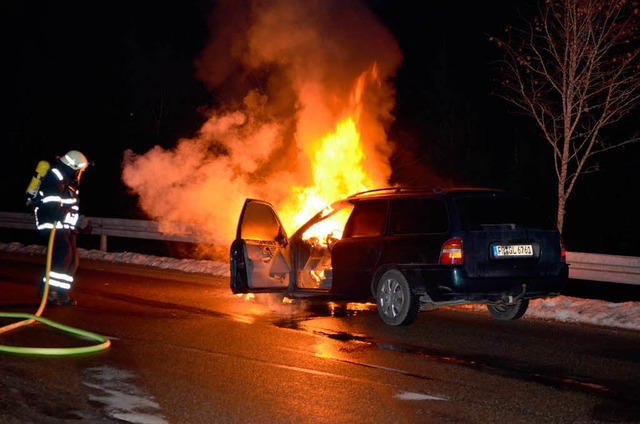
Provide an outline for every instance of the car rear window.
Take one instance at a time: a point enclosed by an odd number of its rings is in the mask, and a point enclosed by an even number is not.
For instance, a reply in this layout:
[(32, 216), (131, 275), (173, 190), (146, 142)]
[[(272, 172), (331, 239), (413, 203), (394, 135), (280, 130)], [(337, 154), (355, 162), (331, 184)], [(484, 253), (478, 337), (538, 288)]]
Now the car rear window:
[(391, 229), (394, 234), (417, 234), (444, 233), (448, 231), (449, 225), (446, 207), (443, 201), (436, 199), (414, 198), (409, 198), (405, 199), (397, 199), (393, 202), (391, 216)]
[(461, 222), (461, 226), (463, 230), (481, 230), (487, 226), (512, 224), (518, 227), (522, 227), (534, 229), (553, 230), (557, 228), (551, 219), (533, 202), (525, 198), (497, 197), (468, 197), (455, 200), (458, 209)]

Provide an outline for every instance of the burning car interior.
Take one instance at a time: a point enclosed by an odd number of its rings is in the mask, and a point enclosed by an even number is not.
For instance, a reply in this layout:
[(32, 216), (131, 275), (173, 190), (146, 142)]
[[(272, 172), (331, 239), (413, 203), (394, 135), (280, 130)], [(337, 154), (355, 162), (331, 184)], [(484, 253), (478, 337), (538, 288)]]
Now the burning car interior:
[(346, 204), (340, 209), (332, 211), (324, 215), (320, 213), (318, 218), (308, 222), (313, 225), (304, 227), (292, 236), (291, 240), (299, 270), (297, 278), (297, 284), (298, 288), (330, 290), (332, 283), (332, 269), (331, 252), (334, 244), (341, 239), (346, 221), (354, 205)]

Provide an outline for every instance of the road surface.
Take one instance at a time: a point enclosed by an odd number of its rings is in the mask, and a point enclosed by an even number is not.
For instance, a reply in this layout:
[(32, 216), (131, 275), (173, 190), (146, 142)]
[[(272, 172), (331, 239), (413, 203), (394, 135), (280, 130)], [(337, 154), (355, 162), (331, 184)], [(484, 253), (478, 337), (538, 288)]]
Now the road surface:
[[(46, 308), (42, 315), (47, 319), (107, 337), (112, 344), (106, 349), (92, 354), (55, 356), (0, 354), (0, 423), (308, 423), (480, 423), (499, 421), (514, 423), (640, 422), (640, 334), (636, 331), (617, 330), (532, 319), (504, 322), (494, 320), (487, 314), (452, 307), (421, 313), (415, 325), (397, 328), (382, 324), (372, 304), (342, 305), (326, 303), (285, 303), (273, 296), (250, 298), (231, 295), (226, 278), (110, 263), (83, 261), (78, 275), (75, 293), (79, 306)], [(35, 295), (44, 260), (40, 257), (24, 258), (0, 254), (0, 311), (36, 312), (39, 304)], [(0, 344), (64, 347), (80, 346), (93, 343), (37, 323), (0, 335)], [(12, 320), (0, 317), (0, 326)]]

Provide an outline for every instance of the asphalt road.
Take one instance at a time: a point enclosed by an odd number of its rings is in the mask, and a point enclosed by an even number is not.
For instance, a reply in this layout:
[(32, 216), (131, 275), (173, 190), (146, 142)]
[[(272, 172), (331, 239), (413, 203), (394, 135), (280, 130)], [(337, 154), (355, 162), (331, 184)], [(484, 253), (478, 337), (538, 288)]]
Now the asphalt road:
[[(499, 421), (514, 423), (559, 423), (640, 422), (640, 332), (529, 319), (500, 323), (487, 314), (452, 308), (423, 311), (413, 326), (396, 328), (383, 325), (371, 305), (341, 305), (321, 303), (284, 304), (272, 295), (250, 299), (231, 295), (226, 278), (105, 263), (82, 261), (75, 292), (79, 306), (45, 308), (44, 318), (108, 337), (112, 344), (106, 349), (92, 354), (49, 356), (0, 353), (0, 423), (308, 423), (480, 423)], [(3, 253), (0, 257), (0, 311), (36, 312), (39, 304), (35, 294), (43, 258), (17, 258)], [(0, 345), (74, 347), (93, 343), (37, 323), (0, 335)], [(12, 320), (0, 317), (0, 327)]]

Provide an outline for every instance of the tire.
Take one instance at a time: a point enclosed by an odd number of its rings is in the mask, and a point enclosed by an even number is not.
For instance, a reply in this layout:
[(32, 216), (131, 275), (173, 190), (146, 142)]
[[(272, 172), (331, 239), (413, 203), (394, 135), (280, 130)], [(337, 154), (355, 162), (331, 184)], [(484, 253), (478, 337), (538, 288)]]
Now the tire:
[(405, 277), (399, 270), (389, 270), (383, 274), (378, 283), (376, 291), (376, 300), (378, 312), (383, 322), (392, 326), (400, 326), (412, 324), (415, 321), (420, 310), (420, 303), (419, 296), (413, 294)]
[(529, 303), (529, 299), (521, 299), (510, 305), (487, 305), (488, 310), (495, 319), (500, 320), (515, 320), (521, 318), (525, 313), (528, 307)]

